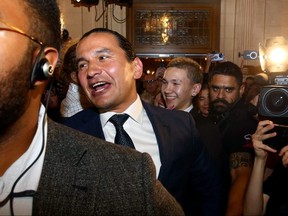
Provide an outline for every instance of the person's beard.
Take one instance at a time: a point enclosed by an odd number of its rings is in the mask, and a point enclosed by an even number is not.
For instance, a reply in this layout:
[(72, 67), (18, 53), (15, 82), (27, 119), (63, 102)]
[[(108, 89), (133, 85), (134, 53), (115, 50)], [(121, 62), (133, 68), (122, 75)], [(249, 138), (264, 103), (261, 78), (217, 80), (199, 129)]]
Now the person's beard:
[(5, 77), (0, 80), (0, 139), (10, 128), (22, 115), (25, 111), (29, 100), (28, 92), (30, 88), (30, 81), (31, 61), (29, 58), (32, 54), (27, 51), (21, 62), (13, 67), (10, 71), (6, 72), (1, 72), (4, 68), (0, 66), (0, 73), (7, 74)]
[[(211, 101), (211, 112), (212, 112), (217, 115), (223, 114), (224, 113), (230, 110), (234, 103), (232, 104), (228, 103), (226, 100), (222, 99), (217, 99), (213, 101)], [(220, 104), (221, 102), (221, 106)]]

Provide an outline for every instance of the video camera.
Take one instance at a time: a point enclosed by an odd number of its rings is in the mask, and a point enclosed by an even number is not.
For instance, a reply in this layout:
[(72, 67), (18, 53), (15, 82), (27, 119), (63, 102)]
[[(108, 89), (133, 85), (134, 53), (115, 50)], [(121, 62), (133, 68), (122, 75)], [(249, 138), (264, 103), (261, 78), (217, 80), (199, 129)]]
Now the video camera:
[(224, 54), (223, 53), (219, 53), (215, 51), (212, 52), (208, 54), (209, 58), (210, 56), (211, 62), (223, 61), (224, 59)]
[(248, 60), (258, 60), (259, 53), (257, 51), (253, 50), (244, 50), (243, 53), (238, 52), (240, 53), (238, 53), (238, 57), (241, 57), (242, 55), (243, 59)]
[(275, 122), (275, 123), (284, 124), (288, 124), (288, 86), (276, 85), (266, 85), (262, 87), (259, 98), (258, 109), (258, 113), (260, 117), (264, 117), (265, 119), (269, 119)]
[[(277, 125), (273, 130), (277, 132), (277, 136), (274, 138), (268, 139), (266, 143), (274, 148), (279, 149), (288, 144), (288, 43), (284, 37), (274, 37), (276, 38), (266, 39), (266, 48), (259, 43), (259, 56), (261, 67), (264, 72), (255, 76), (255, 81), (264, 86), (261, 89), (258, 104), (258, 111), (259, 119), (262, 120), (267, 119), (272, 121)], [(270, 134), (273, 131), (269, 131)]]
[(264, 73), (259, 74), (255, 77), (257, 82), (264, 85), (261, 90), (259, 99), (258, 108), (258, 112), (259, 116), (264, 118), (273, 120), (280, 124), (288, 124), (288, 58), (288, 44), (285, 38), (281, 37), (274, 37), (276, 38), (266, 39), (266, 48), (259, 44), (259, 57), (262, 69)]
[[(276, 132), (278, 136), (271, 138), (267, 139), (264, 143), (277, 150), (281, 149), (288, 144), (288, 81), (288, 75), (284, 74), (278, 75), (273, 74), (273, 77), (271, 74), (270, 77), (270, 82), (275, 83), (272, 85), (264, 85), (261, 89), (258, 104), (258, 112), (259, 120), (267, 119), (273, 121), (276, 125), (273, 130), (267, 132), (267, 133)], [(274, 79), (271, 78), (274, 77)]]

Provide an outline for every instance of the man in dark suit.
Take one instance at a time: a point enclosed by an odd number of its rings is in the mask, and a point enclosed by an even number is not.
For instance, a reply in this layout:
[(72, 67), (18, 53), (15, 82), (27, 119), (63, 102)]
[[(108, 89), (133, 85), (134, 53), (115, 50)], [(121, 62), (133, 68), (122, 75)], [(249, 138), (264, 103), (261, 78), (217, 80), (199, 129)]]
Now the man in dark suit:
[(47, 86), (48, 80), (53, 74), (53, 69), (57, 64), (61, 28), (60, 23), (60, 13), (56, 0), (45, 1), (41, 0), (0, 0), (0, 7), (0, 41), (1, 45), (0, 102), (0, 215), (122, 215), (184, 215), (183, 211), (178, 203), (156, 179), (154, 165), (149, 155), (145, 153), (140, 153), (132, 149), (125, 149), (115, 145), (64, 126), (47, 119), (45, 107), (41, 103), (41, 98)]
[(83, 89), (90, 101), (94, 104), (95, 108), (82, 111), (63, 122), (67, 125), (86, 133), (114, 142), (114, 137), (117, 143), (116, 129), (110, 119), (116, 114), (127, 114), (128, 118), (123, 126), (132, 140), (136, 150), (150, 154), (156, 167), (156, 173), (158, 178), (166, 188), (182, 206), (187, 215), (221, 215), (221, 188), (217, 172), (211, 164), (211, 160), (204, 146), (199, 138), (193, 119), (190, 114), (180, 111), (172, 111), (150, 105), (141, 101), (136, 89), (136, 80), (142, 76), (143, 65), (141, 61), (135, 54), (129, 41), (117, 32), (106, 29), (96, 28), (83, 35), (78, 44), (76, 51), (76, 59), (78, 67), (78, 78)]

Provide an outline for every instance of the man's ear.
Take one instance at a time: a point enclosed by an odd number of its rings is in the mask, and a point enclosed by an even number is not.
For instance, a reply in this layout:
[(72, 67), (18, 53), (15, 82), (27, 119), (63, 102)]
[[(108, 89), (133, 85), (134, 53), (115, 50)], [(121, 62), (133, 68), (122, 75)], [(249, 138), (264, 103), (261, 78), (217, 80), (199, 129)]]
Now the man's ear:
[(46, 49), (45, 47), (44, 53), (45, 57), (52, 66), (54, 70), (55, 66), (56, 67), (58, 60), (59, 54), (57, 50), (55, 48), (51, 47), (47, 47)]
[(78, 79), (77, 72), (74, 71), (70, 73), (70, 77), (73, 82), (77, 84), (78, 84)]
[(139, 57), (137, 57), (133, 60), (134, 74), (134, 79), (140, 79), (143, 73), (143, 64)]
[(54, 75), (54, 69), (56, 66), (58, 59), (58, 52), (55, 48), (49, 47), (40, 47), (39, 49), (35, 50), (34, 55), (34, 62), (31, 74), (30, 83), (31, 81), (31, 88), (33, 88), (42, 83), (46, 81), (51, 77)]
[(194, 97), (200, 92), (202, 85), (200, 83), (197, 83), (193, 84), (191, 91), (191, 96)]
[(245, 85), (243, 83), (240, 87), (240, 90), (239, 90), (241, 98), (243, 96), (245, 89)]

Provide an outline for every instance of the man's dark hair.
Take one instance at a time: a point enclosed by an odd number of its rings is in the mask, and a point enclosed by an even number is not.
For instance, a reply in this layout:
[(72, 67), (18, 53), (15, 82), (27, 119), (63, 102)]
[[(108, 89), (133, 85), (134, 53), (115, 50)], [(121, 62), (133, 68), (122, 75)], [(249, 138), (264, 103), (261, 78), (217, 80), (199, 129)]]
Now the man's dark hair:
[(242, 85), (243, 79), (243, 75), (241, 71), (240, 67), (233, 63), (229, 61), (225, 62), (220, 63), (212, 69), (213, 70), (209, 72), (209, 74), (208, 78), (209, 82), (211, 81), (214, 75), (224, 75), (231, 76), (235, 77), (238, 84), (241, 85)]
[(26, 8), (29, 15), (30, 25), (28, 34), (36, 38), (47, 46), (52, 46), (58, 50), (60, 49), (61, 33), (60, 10), (56, 0), (24, 0), (23, 2)]
[(131, 43), (123, 36), (117, 32), (109, 29), (103, 28), (95, 28), (85, 33), (81, 38), (79, 42), (83, 39), (87, 37), (91, 34), (96, 33), (108, 33), (114, 35), (118, 42), (121, 49), (123, 49), (126, 55), (127, 60), (130, 62), (134, 60), (136, 56), (133, 48)]

